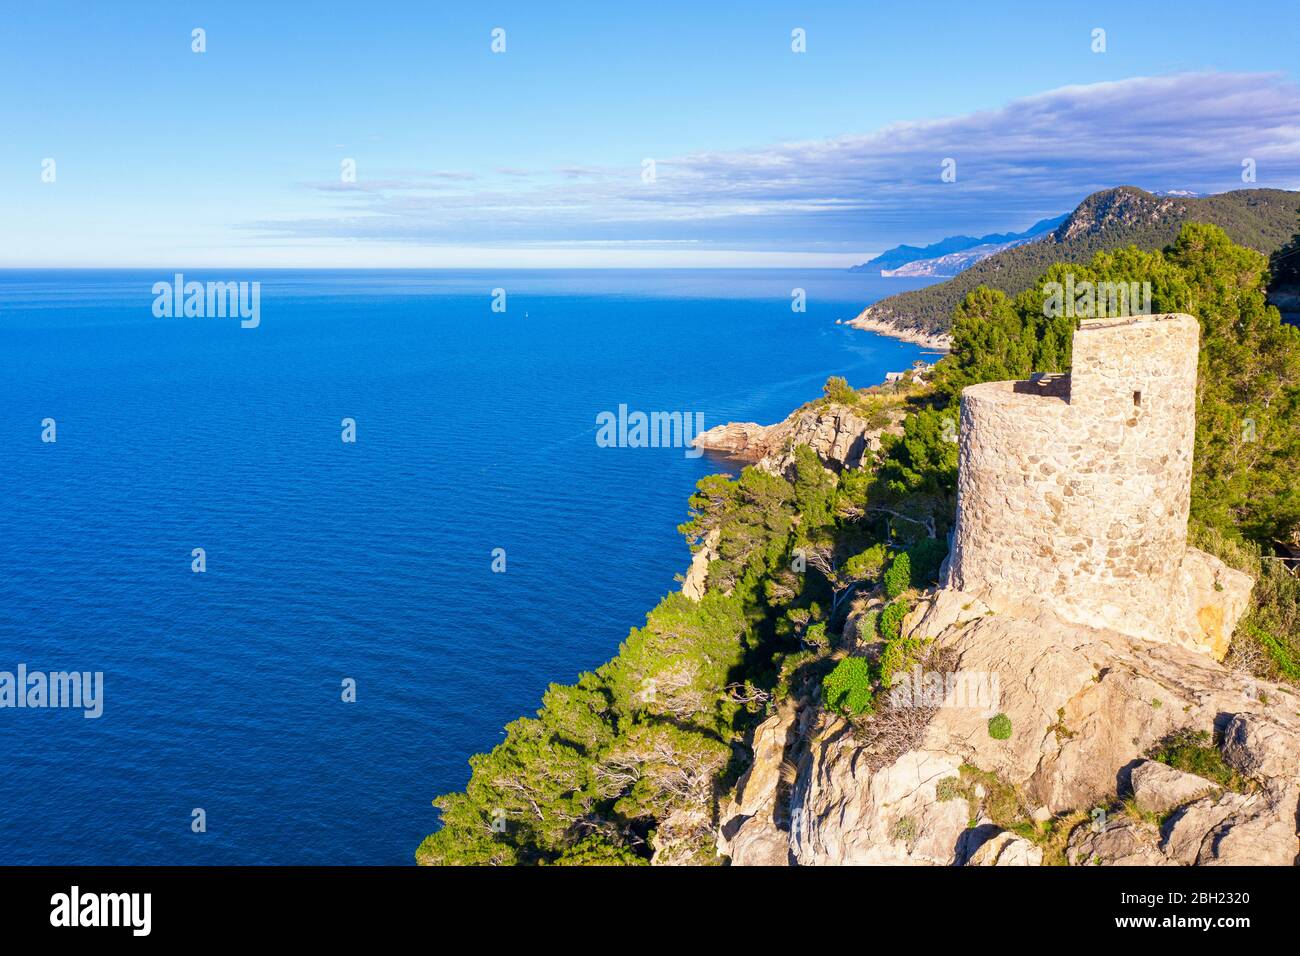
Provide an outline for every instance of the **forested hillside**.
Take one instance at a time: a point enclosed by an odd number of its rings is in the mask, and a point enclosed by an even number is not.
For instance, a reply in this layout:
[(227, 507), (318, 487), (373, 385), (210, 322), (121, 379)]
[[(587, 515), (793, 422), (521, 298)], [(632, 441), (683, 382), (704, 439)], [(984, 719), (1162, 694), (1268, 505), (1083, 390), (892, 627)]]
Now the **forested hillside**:
[(1086, 263), (1097, 253), (1132, 246), (1152, 252), (1172, 243), (1185, 223), (1196, 222), (1219, 226), (1234, 243), (1272, 256), (1300, 232), (1300, 193), (1271, 189), (1240, 190), (1202, 198), (1160, 197), (1133, 187), (1119, 187), (1090, 195), (1049, 237), (1003, 251), (980, 262), (946, 282), (884, 298), (862, 314), (902, 330), (932, 334), (950, 331), (954, 310), (967, 294), (982, 285), (1014, 296), (1028, 288), (1052, 263)]

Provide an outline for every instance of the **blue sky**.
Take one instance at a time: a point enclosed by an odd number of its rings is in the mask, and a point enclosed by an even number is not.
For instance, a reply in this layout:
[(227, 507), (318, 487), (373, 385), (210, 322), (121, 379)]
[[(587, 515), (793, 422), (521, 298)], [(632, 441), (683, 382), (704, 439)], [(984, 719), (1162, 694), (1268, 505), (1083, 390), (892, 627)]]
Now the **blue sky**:
[[(6, 213), (0, 266), (326, 266), (847, 265), (900, 242), (924, 243), (955, 232), (1005, 231), (1066, 210), (1094, 189), (1126, 183), (1153, 189), (1241, 189), (1241, 160), (1255, 158), (1259, 185), (1300, 189), (1300, 33), (1294, 3), (1211, 4), (1059, 3), (655, 3), (651, 4), (227, 3), (42, 3), (10, 6), (0, 38), (0, 75), (6, 134), (0, 146), (0, 200)], [(190, 51), (194, 27), (206, 29), (207, 52)], [(941, 183), (940, 163), (955, 158), (957, 181)], [(806, 30), (807, 53), (791, 52), (794, 28)], [(506, 30), (506, 52), (491, 52), (491, 30)], [(341, 181), (343, 160), (356, 160), (356, 183)], [(1092, 52), (1094, 28), (1106, 30), (1106, 52)], [(56, 161), (54, 183), (40, 179), (46, 158)], [(646, 159), (654, 159), (654, 181), (642, 179)]]

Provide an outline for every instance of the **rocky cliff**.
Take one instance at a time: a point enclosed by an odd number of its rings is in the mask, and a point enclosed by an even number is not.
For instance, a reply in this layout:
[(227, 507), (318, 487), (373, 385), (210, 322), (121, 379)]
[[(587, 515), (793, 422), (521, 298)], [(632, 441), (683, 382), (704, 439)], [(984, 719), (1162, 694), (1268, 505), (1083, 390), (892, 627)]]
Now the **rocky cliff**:
[[(871, 717), (851, 723), (807, 701), (784, 705), (757, 729), (753, 765), (721, 808), (718, 850), (735, 865), (800, 864), (1036, 865), (1046, 862), (1097, 865), (1294, 864), (1300, 851), (1296, 831), (1300, 786), (1300, 711), (1291, 688), (1249, 680), (1201, 653), (1061, 620), (1045, 610), (1030, 618), (994, 615), (976, 597), (941, 589), (918, 605), (903, 631), (927, 647), (925, 661)], [(1217, 774), (1210, 779), (1153, 759), (1171, 740)], [(994, 733), (990, 719), (1006, 720)]]
[[(1220, 664), (1255, 582), (1206, 553), (1187, 547), (1198, 328), (1191, 316), (1169, 315), (1087, 325), (1074, 332), (1074, 370), (1045, 390), (1041, 382), (980, 384), (963, 390), (956, 520), (940, 588), (923, 592), (898, 632), (886, 636), (879, 594), (858, 593), (835, 647), (824, 645), (827, 667), (846, 654), (877, 666), (881, 683), (849, 718), (823, 705), (816, 673), (788, 684), (788, 695), (753, 735), (753, 764), (719, 807), (718, 851), (734, 864), (899, 864), (954, 865), (1295, 863), (1300, 852), (1300, 703), (1290, 686), (1263, 684)], [(820, 415), (795, 415), (771, 434), (744, 432), (745, 451), (777, 470), (790, 444), (807, 441), (834, 471), (861, 461), (861, 422), (826, 410)]]
[(901, 408), (883, 414), (883, 420), (869, 420), (863, 411), (848, 405), (832, 404), (805, 406), (781, 422), (768, 426), (750, 422), (724, 424), (705, 431), (695, 439), (694, 446), (743, 464), (753, 464), (774, 474), (792, 477), (794, 465), (793, 449), (800, 444), (807, 445), (815, 451), (830, 470), (837, 472), (862, 467), (869, 453), (880, 450), (882, 435), (901, 433), (901, 422), (904, 413)]

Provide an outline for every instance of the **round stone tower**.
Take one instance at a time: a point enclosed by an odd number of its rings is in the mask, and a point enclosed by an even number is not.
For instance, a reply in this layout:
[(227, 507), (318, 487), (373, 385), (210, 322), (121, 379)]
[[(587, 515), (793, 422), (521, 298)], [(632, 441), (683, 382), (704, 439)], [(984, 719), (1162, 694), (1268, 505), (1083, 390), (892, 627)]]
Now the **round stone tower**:
[(1181, 601), (1194, 436), (1199, 325), (1191, 315), (1172, 314), (1084, 320), (1073, 336), (1072, 374), (971, 386), (962, 395), (957, 518), (948, 585), (980, 596), (995, 610), (1012, 611), (1046, 603), (1066, 619), (1162, 640), (1183, 627), (1188, 612)]

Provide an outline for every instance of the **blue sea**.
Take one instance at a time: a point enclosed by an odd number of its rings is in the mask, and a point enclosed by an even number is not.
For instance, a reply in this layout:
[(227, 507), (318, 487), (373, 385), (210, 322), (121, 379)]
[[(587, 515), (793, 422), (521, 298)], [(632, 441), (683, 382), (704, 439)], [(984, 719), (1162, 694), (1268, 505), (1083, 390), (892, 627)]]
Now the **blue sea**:
[[(260, 281), (260, 326), (244, 330), (235, 318), (154, 318), (152, 286), (172, 271), (0, 271), (0, 670), (103, 672), (102, 717), (87, 720), (79, 710), (0, 708), (0, 864), (405, 864), (439, 819), (430, 799), (466, 784), (469, 756), (499, 743), (505, 723), (535, 710), (546, 687), (604, 663), (687, 566), (690, 552), (677, 532), (695, 481), (722, 466), (676, 448), (598, 448), (596, 416), (625, 404), (630, 410), (703, 412), (706, 427), (732, 420), (776, 421), (819, 393), (829, 374), (866, 386), (912, 364), (921, 348), (835, 325), (884, 295), (927, 283), (834, 271), (185, 272), (186, 279)], [(807, 312), (791, 311), (792, 289), (806, 289)], [(356, 420), (356, 443), (341, 441), (342, 419)], [(506, 289), (506, 311), (491, 310), (494, 288)], [(205, 550), (206, 571), (192, 571), (194, 548)], [(42, 441), (43, 420), (54, 419), (56, 442)], [(506, 551), (505, 573), (491, 570), (496, 548)], [(195, 809), (203, 809), (207, 832), (192, 832)], [(342, 700), (344, 681), (355, 681), (356, 702)]]

